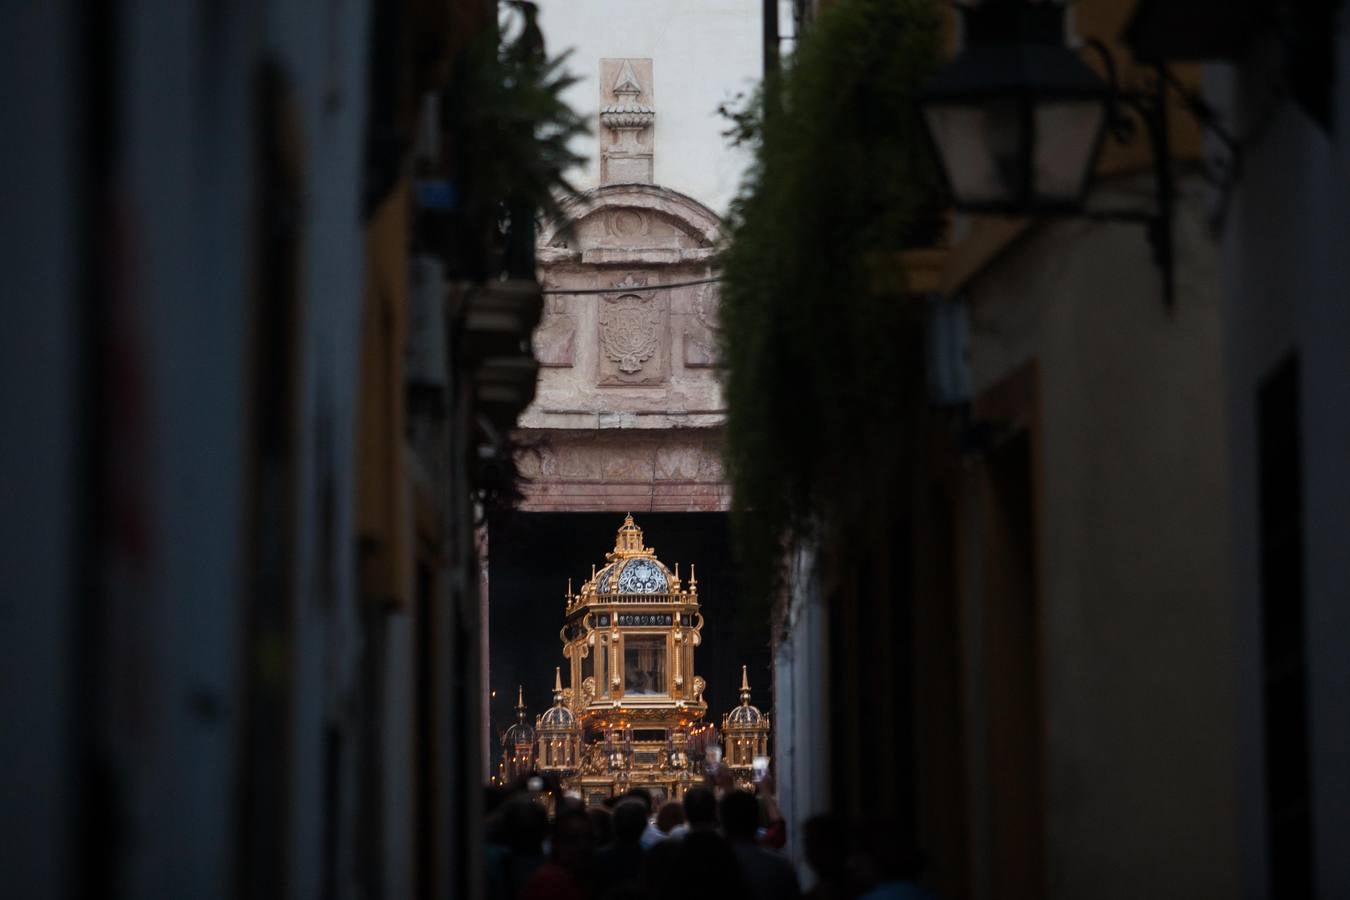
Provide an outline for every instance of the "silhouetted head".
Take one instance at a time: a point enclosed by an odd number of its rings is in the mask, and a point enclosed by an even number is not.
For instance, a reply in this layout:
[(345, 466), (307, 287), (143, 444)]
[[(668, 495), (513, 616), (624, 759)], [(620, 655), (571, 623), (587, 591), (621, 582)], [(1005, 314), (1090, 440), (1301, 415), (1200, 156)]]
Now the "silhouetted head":
[(679, 845), (677, 863), (683, 885), (698, 885), (699, 900), (741, 900), (750, 895), (739, 860), (727, 840), (711, 830), (690, 831), (682, 840), (670, 842)]
[(641, 883), (646, 892), (649, 900), (687, 900), (689, 888), (685, 880), (686, 874), (680, 869), (680, 856), (683, 840), (666, 840), (658, 842), (645, 852), (642, 862)]
[(540, 805), (523, 796), (519, 796), (509, 801), (504, 809), (502, 821), (503, 831), (503, 843), (515, 854), (525, 856), (539, 855), (542, 851), (541, 846), (548, 831), (548, 821), (546, 812)]
[(609, 845), (613, 840), (612, 815), (610, 810), (602, 806), (595, 806), (586, 810), (592, 826), (592, 833), (595, 846), (600, 847)]
[(558, 865), (578, 874), (583, 874), (588, 870), (593, 848), (593, 835), (589, 816), (579, 805), (570, 803), (565, 805), (560, 804), (553, 825), (551, 836), (552, 859)]
[(821, 814), (810, 818), (802, 825), (803, 848), (806, 859), (816, 874), (823, 880), (833, 881), (842, 877), (848, 852), (845, 830), (836, 818), (828, 814)]
[(624, 799), (634, 799), (642, 803), (647, 815), (650, 816), (652, 809), (653, 802), (650, 792), (643, 788), (639, 788), (635, 787), (626, 792), (623, 796)]
[(658, 812), (656, 819), (656, 827), (665, 834), (669, 834), (673, 829), (685, 823), (686, 819), (684, 807), (680, 802), (671, 800), (663, 804)]
[(867, 886), (869, 878), (873, 883), (916, 880), (922, 873), (926, 862), (913, 833), (890, 820), (875, 819), (864, 822), (857, 830), (854, 845), (857, 851), (850, 860), (850, 867), (860, 885)]
[(691, 829), (708, 828), (714, 828), (717, 824), (717, 805), (715, 796), (711, 790), (703, 786), (691, 787), (684, 795), (683, 804), (686, 819)]
[(723, 797), (720, 806), (720, 812), (723, 829), (730, 840), (753, 840), (759, 825), (760, 813), (758, 800), (753, 794), (743, 791), (735, 791)]
[(646, 810), (639, 801), (632, 799), (625, 799), (615, 807), (613, 815), (614, 841), (616, 845), (633, 845), (639, 842), (646, 827), (648, 818)]

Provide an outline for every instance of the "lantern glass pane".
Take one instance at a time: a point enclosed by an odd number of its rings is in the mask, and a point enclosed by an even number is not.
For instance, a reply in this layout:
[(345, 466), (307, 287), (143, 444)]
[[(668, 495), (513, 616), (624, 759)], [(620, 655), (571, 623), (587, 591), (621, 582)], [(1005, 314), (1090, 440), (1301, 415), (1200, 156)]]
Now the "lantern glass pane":
[(626, 694), (648, 695), (666, 693), (666, 653), (665, 638), (660, 636), (649, 636), (627, 635), (624, 644), (624, 686)]
[(1021, 105), (1014, 99), (995, 98), (979, 104), (927, 104), (924, 113), (958, 204), (1005, 204), (1020, 201), (1026, 142)]
[(1037, 200), (1052, 204), (1073, 204), (1080, 200), (1094, 164), (1100, 136), (1105, 120), (1104, 103), (1095, 99), (1050, 101), (1038, 103), (1035, 109), (1035, 126), (1036, 142), (1033, 166), (1033, 183)]

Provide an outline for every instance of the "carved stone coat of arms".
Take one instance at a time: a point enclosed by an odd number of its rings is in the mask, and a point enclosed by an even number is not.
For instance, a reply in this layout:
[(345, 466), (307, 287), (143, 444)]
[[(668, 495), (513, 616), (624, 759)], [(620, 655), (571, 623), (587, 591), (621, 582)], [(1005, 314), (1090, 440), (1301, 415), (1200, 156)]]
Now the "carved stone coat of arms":
[(663, 316), (654, 291), (643, 291), (645, 285), (629, 276), (615, 286), (624, 293), (604, 295), (600, 301), (599, 322), (599, 341), (603, 352), (601, 360), (601, 384), (632, 384), (655, 383), (664, 380)]

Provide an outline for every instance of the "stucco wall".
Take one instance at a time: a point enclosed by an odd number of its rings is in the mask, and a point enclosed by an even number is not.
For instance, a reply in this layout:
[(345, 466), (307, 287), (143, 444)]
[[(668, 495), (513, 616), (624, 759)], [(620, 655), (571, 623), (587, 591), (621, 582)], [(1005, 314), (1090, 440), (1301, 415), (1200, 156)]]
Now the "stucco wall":
[[(567, 67), (581, 79), (566, 93), (569, 104), (589, 116), (594, 132), (598, 132), (599, 76), (601, 58), (650, 58), (653, 62), (655, 183), (692, 196), (721, 214), (725, 213), (748, 159), (744, 152), (728, 148), (721, 134), (728, 124), (715, 113), (718, 105), (738, 93), (749, 90), (762, 74), (760, 3), (756, 0), (633, 0), (540, 0), (540, 20), (551, 55), (572, 49)], [(589, 158), (585, 167), (574, 175), (576, 187), (584, 189), (599, 184), (599, 149), (596, 133), (575, 142), (575, 149)]]
[(1232, 606), (1229, 602), (1224, 410), (1222, 404), (1221, 335), (1215, 250), (1201, 223), (1199, 203), (1190, 200), (1178, 214), (1179, 291), (1176, 312), (1167, 313), (1142, 227), (1069, 221), (1037, 229), (971, 286), (972, 352), (977, 394), (1033, 358), (1040, 369), (1040, 456), (1033, 458), (1037, 528), (1048, 896), (1052, 897), (1226, 897), (1237, 893)]
[(4, 271), (7, 324), (0, 339), (0, 366), (6, 388), (0, 396), (0, 421), (6, 438), (0, 444), (0, 545), (0, 622), (0, 719), (6, 724), (0, 751), (0, 840), (5, 848), (2, 880), (8, 893), (43, 900), (75, 893), (73, 837), (79, 830), (70, 796), (75, 755), (71, 750), (77, 686), (72, 683), (80, 574), (75, 551), (82, 497), (77, 479), (80, 462), (81, 277), (81, 230), (77, 143), (82, 110), (76, 104), (81, 45), (79, 11), (71, 4), (9, 4), (0, 11), (0, 57), (5, 58), (12, 85), (0, 102), (6, 121), (24, 125), (0, 146), (0, 169), (6, 173), (5, 203), (0, 208), (0, 271)]
[[(1233, 509), (1234, 603), (1240, 626), (1241, 688), (1251, 700), (1241, 706), (1243, 862), (1247, 897), (1266, 897), (1266, 817), (1262, 709), (1260, 556), (1257, 419), (1257, 386), (1286, 354), (1296, 350), (1299, 359), (1308, 706), (1311, 787), (1318, 897), (1350, 896), (1350, 858), (1343, 846), (1350, 831), (1350, 658), (1344, 653), (1350, 629), (1350, 555), (1344, 548), (1350, 524), (1350, 481), (1343, 472), (1350, 455), (1350, 357), (1345, 349), (1350, 330), (1350, 254), (1350, 142), (1324, 132), (1293, 103), (1285, 99), (1249, 145), (1223, 238), (1223, 256)], [(1244, 127), (1269, 115), (1271, 86), (1283, 76), (1252, 61), (1241, 71), (1217, 66), (1210, 74), (1211, 95), (1223, 106), (1225, 119)], [(1337, 123), (1350, 122), (1350, 71), (1341, 65), (1335, 102)], [(1342, 11), (1338, 52), (1340, 61), (1350, 59), (1350, 15)]]
[[(354, 595), (350, 507), (362, 253), (360, 198), (364, 113), (367, 3), (359, 2), (317, 13), (311, 4), (289, 0), (260, 9), (131, 3), (123, 10), (118, 89), (122, 94), (119, 186), (125, 226), (129, 348), (144, 379), (142, 422), (130, 421), (116, 433), (135, 449), (125, 471), (136, 470), (151, 543), (136, 585), (137, 640), (109, 652), (144, 665), (144, 690), (137, 696), (153, 726), (136, 735), (135, 763), (124, 771), (129, 819), (124, 881), (106, 890), (136, 896), (223, 896), (230, 891), (238, 737), (245, 710), (239, 694), (243, 541), (250, 410), (252, 222), (257, 148), (255, 82), (264, 53), (283, 69), (303, 163), (302, 249), (297, 347), (297, 402), (294, 678), (288, 893), (313, 897), (320, 893), (324, 828), (324, 737), (353, 671)], [(326, 493), (333, 498), (331, 522), (322, 521)], [(213, 50), (208, 64), (200, 56), (206, 34)]]

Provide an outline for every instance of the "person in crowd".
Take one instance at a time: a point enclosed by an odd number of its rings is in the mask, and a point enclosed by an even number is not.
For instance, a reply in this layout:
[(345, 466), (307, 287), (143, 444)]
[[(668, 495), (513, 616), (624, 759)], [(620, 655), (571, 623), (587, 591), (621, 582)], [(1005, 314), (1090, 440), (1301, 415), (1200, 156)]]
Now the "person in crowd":
[(745, 900), (749, 895), (739, 862), (724, 838), (711, 828), (687, 832), (682, 838), (663, 841), (648, 851), (644, 862), (641, 886), (646, 900)]
[(720, 805), (720, 815), (724, 832), (739, 863), (750, 893), (751, 900), (790, 900), (801, 896), (795, 871), (788, 860), (774, 851), (759, 846), (756, 839), (760, 823), (759, 801), (753, 794), (743, 791), (734, 791), (723, 798)]
[[(680, 840), (666, 842), (677, 848), (676, 864), (684, 882), (675, 881), (678, 894), (684, 900), (694, 895), (700, 900), (745, 900), (756, 896), (731, 845), (716, 831), (704, 829), (690, 832)], [(666, 900), (665, 896), (653, 899)]]
[(625, 793), (622, 799), (626, 800), (631, 799), (641, 802), (645, 809), (647, 820), (641, 842), (643, 849), (647, 849), (664, 837), (657, 831), (653, 819), (653, 799), (651, 793), (644, 788), (634, 787)]
[(517, 795), (505, 803), (494, 815), (489, 831), (490, 841), (487, 853), (486, 887), (489, 900), (517, 900), (523, 887), (544, 863), (542, 846), (548, 831), (547, 813), (525, 795)]
[(857, 830), (854, 843), (856, 851), (848, 864), (859, 900), (936, 900), (935, 895), (923, 887), (919, 880), (924, 868), (924, 857), (915, 842), (912, 834), (888, 821), (867, 822)]
[(484, 889), (487, 900), (506, 900), (504, 876), (509, 852), (506, 846), (506, 836), (502, 821), (504, 817), (503, 807), (508, 797), (505, 789), (494, 786), (484, 789), (483, 799), (485, 835), (484, 848)]
[(719, 800), (728, 794), (736, 790), (734, 778), (729, 767), (721, 764), (712, 775), (712, 781), (715, 798)]
[(663, 804), (656, 815), (656, 829), (664, 838), (681, 837), (688, 830), (684, 808), (681, 802), (672, 800)]
[(711, 789), (700, 785), (689, 788), (683, 799), (683, 807), (689, 831), (704, 830), (714, 830), (718, 827), (716, 798)]
[(680, 854), (683, 840), (667, 840), (658, 843), (645, 852), (641, 873), (640, 885), (646, 900), (688, 900), (688, 895), (700, 892), (680, 889), (681, 880), (684, 876), (680, 868)]
[(766, 774), (762, 782), (758, 785), (757, 794), (760, 799), (766, 824), (759, 838), (759, 842), (762, 846), (776, 850), (782, 850), (787, 843), (787, 827), (776, 799), (775, 787), (776, 783), (772, 772)]
[(641, 838), (641, 845), (644, 850), (649, 849), (672, 836), (672, 830), (680, 826), (684, 821), (684, 812), (682, 804), (677, 801), (667, 801), (662, 806), (654, 820), (648, 825)]
[(638, 882), (643, 863), (644, 851), (641, 843), (647, 823), (646, 811), (639, 801), (629, 798), (622, 801), (615, 809), (613, 815), (614, 840), (613, 845), (596, 855), (596, 895), (604, 898), (621, 887), (625, 888)]
[(597, 806), (586, 809), (591, 821), (594, 845), (597, 851), (602, 850), (610, 846), (613, 840), (612, 823), (612, 813), (610, 809), (603, 806)]
[(846, 833), (840, 822), (827, 813), (811, 817), (805, 822), (802, 829), (804, 855), (817, 880), (813, 888), (804, 895), (808, 900), (842, 900), (849, 896), (846, 887), (846, 864), (848, 849)]
[(630, 799), (636, 800), (642, 804), (649, 819), (653, 810), (653, 800), (651, 794), (647, 789), (639, 787), (633, 787), (622, 796), (621, 800)]
[(550, 837), (551, 851), (549, 860), (538, 867), (520, 891), (519, 900), (590, 900), (593, 865), (593, 839), (590, 819), (581, 804), (569, 800), (559, 803)]

